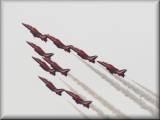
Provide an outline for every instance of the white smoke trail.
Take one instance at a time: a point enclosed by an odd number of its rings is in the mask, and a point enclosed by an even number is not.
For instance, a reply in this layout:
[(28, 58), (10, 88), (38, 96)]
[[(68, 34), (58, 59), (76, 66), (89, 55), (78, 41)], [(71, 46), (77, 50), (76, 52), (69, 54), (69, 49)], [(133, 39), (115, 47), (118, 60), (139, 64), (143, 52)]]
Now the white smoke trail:
[[(141, 96), (144, 96), (145, 99), (149, 99), (147, 100), (151, 102), (149, 103), (155, 104), (153, 105), (159, 106), (157, 105), (158, 103), (156, 99), (157, 98), (153, 99), (155, 98), (151, 98), (153, 97), (148, 95), (150, 94), (145, 93), (141, 90), (135, 86), (128, 82), (129, 81), (133, 81), (132, 82), (140, 87), (147, 92), (148, 92), (153, 95), (153, 96), (158, 98), (158, 96), (150, 90), (147, 88), (146, 88), (135, 81), (128, 78), (127, 77), (126, 75), (125, 77), (125, 78), (123, 78), (120, 77), (114, 74), (113, 75), (107, 70), (105, 68), (98, 64), (98, 65), (106, 71), (108, 71), (108, 73), (109, 73), (114, 77), (116, 77), (116, 81), (118, 78), (119, 81), (123, 83), (123, 84), (128, 86), (129, 89), (130, 87), (133, 91)], [(126, 78), (126, 80), (127, 80), (126, 82), (125, 79)]]
[(65, 100), (77, 111), (85, 118), (87, 118), (87, 116), (81, 111), (73, 104), (66, 99)]
[(69, 101), (67, 100), (66, 100), (73, 108), (81, 114), (84, 118), (88, 118), (88, 116), (87, 116), (80, 110), (73, 104)]
[(158, 95), (154, 93), (154, 92), (149, 89), (145, 87), (133, 80), (131, 80), (131, 81), (140, 87), (145, 90), (149, 93), (158, 98)]
[[(158, 100), (157, 99), (152, 97), (152, 96), (149, 95), (151, 94), (148, 94), (134, 85), (130, 83), (129, 84), (129, 80), (127, 80), (114, 74), (112, 75), (113, 74), (109, 73), (109, 70), (108, 73), (114, 77), (116, 79), (114, 80), (119, 80), (122, 84), (126, 85), (129, 89), (132, 89), (135, 93), (139, 95), (145, 99), (156, 107), (158, 107)], [(98, 64), (98, 65), (106, 71), (107, 71), (105, 68)]]
[[(106, 117), (106, 115), (104, 114), (102, 110), (101, 110), (96, 106), (91, 103), (90, 108), (94, 111), (96, 112), (99, 117)], [(76, 90), (63, 80), (59, 78), (70, 90), (83, 98), (86, 99), (86, 97), (78, 93)]]
[(119, 91), (119, 90), (126, 96), (127, 96), (134, 101), (144, 109), (145, 109), (151, 113), (153, 114), (151, 115), (157, 116), (158, 112), (157, 114), (157, 109), (155, 109), (151, 106), (147, 104), (146, 103), (146, 102), (141, 99), (140, 99), (127, 89), (123, 88), (120, 84), (115, 82), (115, 81), (111, 79), (101, 72), (90, 65), (81, 59), (79, 57), (78, 59), (84, 63), (86, 65), (97, 74), (103, 79), (108, 82), (116, 89)]
[(77, 79), (77, 78), (70, 74), (68, 74), (69, 77), (79, 85), (87, 92), (92, 95), (92, 96), (98, 100), (100, 100), (98, 101), (102, 103), (100, 104), (103, 104), (108, 110), (108, 108), (119, 117), (123, 118), (122, 117), (124, 118), (125, 117), (127, 116), (119, 110), (117, 109), (106, 100), (102, 98), (102, 97), (97, 94), (87, 86), (81, 82), (79, 82), (81, 81)]
[(129, 87), (128, 88), (132, 89), (134, 92), (138, 94), (152, 104), (156, 106), (154, 107), (158, 107), (158, 100), (154, 98), (142, 90), (130, 83), (124, 79), (119, 77), (115, 75), (113, 75), (115, 79), (116, 77), (116, 81), (117, 79), (125, 85)]

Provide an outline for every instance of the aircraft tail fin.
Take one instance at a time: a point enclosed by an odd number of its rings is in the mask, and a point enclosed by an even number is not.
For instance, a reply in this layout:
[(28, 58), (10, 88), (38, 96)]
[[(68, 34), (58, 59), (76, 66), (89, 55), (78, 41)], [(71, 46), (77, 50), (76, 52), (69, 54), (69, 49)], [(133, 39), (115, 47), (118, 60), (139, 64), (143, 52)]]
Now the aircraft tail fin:
[(54, 69), (50, 69), (49, 72), (53, 75), (57, 74), (56, 73), (56, 70)]
[(49, 58), (50, 58), (55, 54), (51, 53), (46, 53), (45, 52), (44, 57)]
[(95, 59), (99, 56), (94, 55), (96, 56), (90, 56), (88, 59), (90, 62), (95, 63)]
[(83, 104), (85, 107), (89, 108), (89, 107), (92, 102), (93, 101), (84, 101)]
[(47, 42), (47, 35), (42, 35), (42, 33), (39, 37), (42, 41)]
[(54, 92), (59, 95), (61, 96), (61, 95), (64, 90), (62, 89), (55, 89)]
[(69, 69), (64, 69), (60, 72), (64, 75), (67, 76), (67, 73), (71, 70)]
[(71, 47), (71, 45), (68, 45), (64, 47), (64, 50), (70, 53), (71, 49), (70, 51)]
[(126, 75), (124, 73), (128, 70), (124, 69), (121, 69), (123, 70), (119, 70), (117, 73), (118, 75), (124, 77)]

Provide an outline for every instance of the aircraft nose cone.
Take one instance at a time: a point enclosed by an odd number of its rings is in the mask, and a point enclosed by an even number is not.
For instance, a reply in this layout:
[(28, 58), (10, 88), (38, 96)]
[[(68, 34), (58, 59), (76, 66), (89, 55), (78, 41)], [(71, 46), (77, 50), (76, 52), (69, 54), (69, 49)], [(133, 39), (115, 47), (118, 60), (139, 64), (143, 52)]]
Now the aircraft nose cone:
[(36, 60), (38, 59), (32, 56), (33, 59)]
[(53, 54), (55, 53), (50, 53), (51, 56), (55, 55)]
[(22, 22), (22, 25), (26, 26), (26, 24)]
[(64, 90), (66, 93), (70, 95), (70, 92), (68, 90)]
[(49, 81), (44, 78), (40, 76), (38, 76), (39, 79), (46, 84), (49, 84)]
[(96, 61), (100, 64), (102, 64), (104, 63), (100, 61)]
[(22, 23), (23, 26), (27, 28), (29, 28), (29, 25), (28, 25), (24, 23)]
[(28, 41), (26, 41), (28, 45), (29, 44), (32, 48), (33, 47), (33, 43), (32, 43)]
[(43, 80), (43, 77), (39, 76), (37, 77), (42, 80)]
[(39, 59), (32, 56), (32, 57), (36, 62), (40, 63), (41, 61)]

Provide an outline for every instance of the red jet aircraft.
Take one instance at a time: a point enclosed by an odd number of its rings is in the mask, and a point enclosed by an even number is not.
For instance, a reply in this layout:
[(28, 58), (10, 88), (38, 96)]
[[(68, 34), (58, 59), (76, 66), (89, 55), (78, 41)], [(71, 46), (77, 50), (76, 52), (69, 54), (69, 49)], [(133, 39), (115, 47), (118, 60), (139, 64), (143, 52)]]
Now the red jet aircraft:
[(96, 61), (103, 66), (112, 74), (118, 74), (120, 76), (124, 77), (126, 75), (124, 73), (128, 70), (124, 69), (120, 70), (115, 67), (112, 65), (105, 62), (100, 61)]
[(42, 34), (43, 33), (41, 33), (35, 28), (28, 24), (22, 23), (22, 25), (24, 25), (29, 31), (30, 29), (30, 31), (34, 37), (40, 38), (41, 40), (47, 42), (47, 36)]
[(51, 59), (47, 58), (42, 58), (49, 64), (50, 64), (51, 67), (62, 74), (66, 76), (67, 76), (67, 73), (71, 70), (69, 69), (64, 69), (60, 67), (57, 63), (52, 61)]
[(39, 76), (39, 79), (44, 82), (47, 87), (52, 91), (61, 96), (62, 92), (66, 90), (62, 89), (57, 89), (51, 82), (44, 78)]
[(88, 60), (90, 62), (95, 63), (95, 59), (99, 56), (92, 56), (86, 55), (88, 54), (83, 51), (84, 50), (80, 50), (80, 49), (75, 47), (72, 45), (70, 45), (70, 48), (78, 54), (76, 55), (78, 55), (82, 58)]
[(83, 100), (80, 96), (70, 91), (65, 90), (66, 93), (72, 97), (72, 99), (74, 99), (77, 104), (81, 104), (86, 107), (89, 108), (89, 107), (92, 102), (93, 101), (87, 101)]
[(44, 57), (51, 58), (51, 56), (55, 55), (52, 53), (45, 53), (43, 49), (42, 49), (38, 46), (35, 44), (31, 42), (28, 42), (27, 40), (27, 42), (39, 55)]
[(55, 69), (51, 69), (46, 63), (35, 57), (32, 57), (40, 66), (42, 69), (48, 72), (53, 75), (55, 75), (56, 70)]
[(48, 39), (49, 39), (59, 48), (63, 49), (68, 52), (70, 52), (70, 48), (71, 50), (70, 45), (68, 46), (64, 45), (60, 40), (48, 34), (46, 35)]

